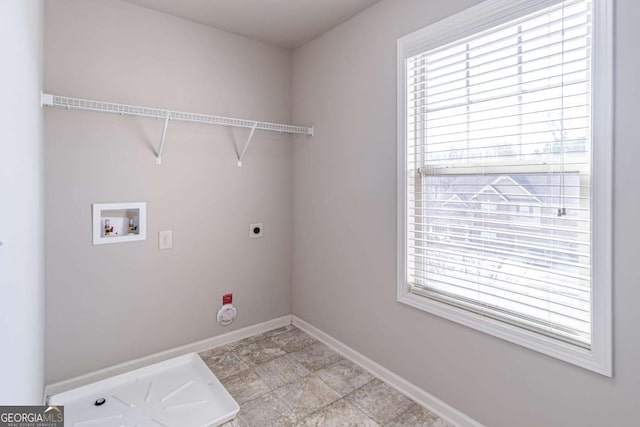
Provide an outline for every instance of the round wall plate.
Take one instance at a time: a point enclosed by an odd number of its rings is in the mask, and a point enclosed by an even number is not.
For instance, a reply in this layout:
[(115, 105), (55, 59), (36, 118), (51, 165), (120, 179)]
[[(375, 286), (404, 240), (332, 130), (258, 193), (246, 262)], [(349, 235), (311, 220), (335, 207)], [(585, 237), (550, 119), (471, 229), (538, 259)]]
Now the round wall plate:
[(231, 324), (236, 317), (237, 313), (236, 307), (231, 304), (226, 304), (221, 306), (217, 314), (217, 320), (220, 325), (225, 326)]

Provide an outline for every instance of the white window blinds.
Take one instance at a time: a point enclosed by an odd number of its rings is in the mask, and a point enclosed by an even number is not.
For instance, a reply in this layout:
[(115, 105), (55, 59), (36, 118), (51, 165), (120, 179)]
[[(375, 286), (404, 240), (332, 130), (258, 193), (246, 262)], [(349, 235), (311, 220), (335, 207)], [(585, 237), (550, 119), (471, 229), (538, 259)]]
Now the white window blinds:
[(406, 205), (407, 237), (407, 280), (412, 292), (510, 323), (590, 349), (591, 342), (591, 2), (583, 0), (567, 0), (521, 18), (455, 42), (411, 56), (405, 62), (407, 197)]

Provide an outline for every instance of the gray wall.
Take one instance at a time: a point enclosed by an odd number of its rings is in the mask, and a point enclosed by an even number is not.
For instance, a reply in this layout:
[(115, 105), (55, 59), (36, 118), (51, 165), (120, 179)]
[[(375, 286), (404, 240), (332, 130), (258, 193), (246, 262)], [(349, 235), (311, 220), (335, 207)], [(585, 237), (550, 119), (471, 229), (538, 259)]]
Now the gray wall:
[(44, 252), (43, 173), (42, 114), (40, 106), (40, 90), (42, 82), (43, 34), (43, 1), (0, 0), (0, 51), (4, 60), (0, 72), (0, 92), (3, 101), (0, 105), (0, 243), (0, 346), (0, 405), (42, 404), (44, 383), (44, 293)]
[(396, 38), (479, 2), (474, 0), (384, 0), (294, 52), (293, 65), (293, 121), (314, 123), (317, 132), (311, 143), (294, 146), (294, 200), (293, 313), (460, 410), (489, 426), (629, 426), (638, 424), (637, 406), (640, 396), (640, 309), (640, 271), (635, 268), (640, 231), (637, 226), (640, 150), (637, 117), (640, 94), (637, 77), (640, 64), (639, 34), (640, 1), (617, 0), (616, 61), (614, 292), (615, 376), (613, 380), (450, 322), (396, 302)]
[[(241, 169), (236, 166), (234, 143), (241, 148), (249, 131), (175, 123), (169, 124), (163, 164), (157, 167), (153, 151), (159, 144), (162, 121), (83, 112), (47, 109), (46, 118), (47, 382), (57, 381), (285, 315), (290, 313), (290, 281), (292, 201), (291, 137), (258, 131)], [(46, 47), (45, 90), (56, 94), (285, 123), (290, 122), (291, 52), (119, 1), (51, 0), (46, 3)], [(91, 246), (91, 203), (145, 201), (148, 209), (148, 237), (144, 242)], [(240, 315), (230, 327), (220, 327), (214, 317), (225, 292), (232, 292)], [(159, 251), (157, 232), (173, 229), (173, 249)], [(250, 221), (265, 223), (263, 239), (248, 239)]]

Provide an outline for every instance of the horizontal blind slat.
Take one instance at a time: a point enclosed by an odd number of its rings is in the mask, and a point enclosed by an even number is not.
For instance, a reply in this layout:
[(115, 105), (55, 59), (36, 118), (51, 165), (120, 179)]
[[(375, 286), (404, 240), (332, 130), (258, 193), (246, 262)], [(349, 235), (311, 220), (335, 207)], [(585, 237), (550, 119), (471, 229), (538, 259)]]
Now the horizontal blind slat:
[[(458, 142), (491, 140), (497, 138), (512, 138), (525, 136), (532, 136), (553, 133), (553, 130), (541, 130), (539, 131), (533, 131), (518, 133), (502, 133), (496, 132), (496, 135), (480, 136), (468, 136), (467, 138), (449, 139), (443, 142), (437, 142), (433, 144), (454, 144)], [(591, 128), (586, 125), (585, 126), (569, 127), (563, 129), (567, 132), (576, 131), (585, 131)], [(428, 150), (427, 153), (435, 153), (443, 150)], [(436, 137), (446, 137), (454, 134), (439, 135)], [(488, 146), (477, 147), (477, 149), (484, 149)], [(466, 150), (472, 150), (476, 148), (463, 148)], [(467, 131), (468, 134), (475, 131)], [(509, 126), (510, 128), (515, 126)]]
[[(536, 239), (547, 242), (550, 244), (567, 244), (575, 246), (585, 246), (590, 247), (590, 242), (564, 238), (562, 236), (546, 235), (538, 233), (518, 231), (511, 231), (500, 230), (498, 233), (511, 236), (523, 238)], [(464, 228), (464, 230), (473, 231), (497, 231), (479, 225), (477, 226), (465, 224), (454, 223), (451, 226), (455, 228)], [(416, 223), (409, 226), (408, 233), (426, 233), (429, 232), (421, 229), (427, 227), (431, 224)], [(442, 224), (434, 224), (434, 226), (442, 226)], [(482, 221), (477, 221), (478, 223), (482, 223)], [(412, 240), (411, 236), (408, 240)], [(411, 215), (415, 217), (417, 215)]]
[[(414, 60), (410, 58), (409, 61), (421, 61), (429, 56), (434, 56), (443, 51), (449, 51), (454, 50), (456, 46), (466, 44), (464, 42), (454, 43), (438, 48), (434, 49), (427, 53), (418, 54), (414, 56)], [(562, 22), (563, 18), (555, 19), (550, 18), (544, 23), (530, 27), (527, 31), (534, 30), (539, 30), (549, 26), (549, 24)], [(513, 36), (510, 35), (505, 36), (505, 37), (490, 41), (486, 43), (477, 45), (476, 48), (482, 48), (497, 42), (503, 41)], [(581, 2), (583, 0), (574, 0), (571, 5), (570, 2), (565, 2), (565, 7), (574, 5)], [(581, 11), (576, 13), (567, 15), (566, 18), (573, 18), (575, 14), (581, 14), (585, 12)], [(536, 17), (536, 15), (532, 14), (527, 17), (526, 21)], [(453, 55), (446, 56), (440, 58), (445, 59)], [(517, 25), (513, 21), (510, 25), (511, 26)], [(471, 39), (479, 37), (477, 36), (472, 36)], [(549, 12), (544, 12), (544, 14), (549, 14)], [(591, 12), (587, 9), (586, 13)]]
[[(557, 105), (552, 101), (562, 101), (571, 98), (579, 98), (588, 96), (589, 92), (578, 92), (570, 96), (566, 96), (554, 94), (547, 97), (537, 99), (527, 102), (523, 102), (518, 95), (513, 95), (511, 103), (502, 103), (498, 106), (493, 106), (471, 112), (475, 116), (486, 114), (492, 114), (488, 120), (512, 116), (511, 114), (507, 116), (501, 116), (495, 113), (515, 108), (521, 108), (524, 112), (515, 116), (555, 111), (560, 112), (565, 111), (570, 108), (582, 108), (591, 106), (588, 102), (570, 106), (571, 107), (561, 106), (554, 108), (541, 109), (542, 105)], [(429, 128), (433, 128), (447, 126), (454, 124), (466, 123), (466, 121), (458, 122), (453, 122), (446, 124), (434, 125), (433, 122), (446, 122), (455, 118), (469, 117), (470, 111), (459, 112), (455, 110), (461, 110), (460, 106), (448, 109), (456, 111), (448, 115), (440, 115), (439, 117), (432, 113), (429, 114)], [(412, 120), (420, 120), (408, 123), (415, 126), (420, 124), (424, 126), (427, 114), (426, 105), (411, 108), (415, 113), (408, 112), (407, 117)], [(540, 105), (540, 109), (534, 110), (527, 110), (527, 108), (535, 104)], [(469, 124), (485, 119), (470, 119)], [(447, 111), (446, 108), (441, 111)]]
[[(495, 67), (487, 70), (479, 71), (475, 68), (481, 68), (487, 65), (518, 58), (523, 55), (518, 53), (478, 65), (471, 65), (460, 70), (455, 70), (450, 73), (428, 78), (426, 71), (422, 74), (414, 74), (410, 79), (415, 81), (407, 85), (412, 89), (408, 92), (408, 99), (413, 101), (415, 93), (427, 93), (431, 96), (439, 95), (448, 91), (445, 87), (461, 82), (474, 81), (467, 86), (457, 87), (452, 89), (467, 88), (471, 90), (474, 86), (495, 82), (501, 79), (506, 79), (520, 76), (535, 75), (541, 72), (563, 67), (578, 66), (584, 67), (573, 72), (590, 70), (584, 65), (589, 63), (588, 45), (578, 47), (553, 54), (548, 57), (537, 57), (523, 61), (516, 61), (510, 64)], [(548, 60), (554, 57), (562, 57), (566, 54), (577, 54), (572, 57), (560, 63), (548, 65)], [(561, 76), (563, 70), (558, 70), (559, 72), (554, 74), (548, 73), (548, 77)], [(534, 63), (547, 63), (536, 68), (528, 68)], [(554, 47), (563, 43), (559, 42), (546, 47)], [(500, 73), (509, 70), (512, 74), (500, 74)], [(485, 76), (489, 79), (481, 79)], [(521, 70), (526, 67), (526, 71)]]
[[(587, 283), (586, 281), (582, 281), (575, 279), (578, 284), (572, 286), (566, 281), (562, 282), (552, 281), (553, 277), (547, 276), (543, 279), (536, 278), (535, 281), (526, 275), (522, 275), (509, 271), (508, 275), (520, 280), (528, 280), (529, 282), (526, 287), (539, 290), (543, 290), (556, 295), (565, 296), (570, 296), (578, 301), (586, 302), (590, 302), (590, 292), (588, 286), (582, 285), (578, 283)], [(430, 261), (437, 262), (442, 262), (445, 258), (448, 264), (457, 265), (461, 267), (468, 267), (470, 263), (456, 260), (450, 257), (442, 258), (442, 256), (433, 256), (426, 254), (422, 254), (419, 260), (409, 259), (414, 265), (411, 271), (416, 272), (424, 271), (421, 266)], [(486, 263), (472, 265), (473, 268), (485, 274), (504, 273), (500, 268), (494, 268)]]
[(527, 264), (537, 262), (552, 262), (556, 265), (561, 265), (565, 267), (571, 267), (575, 269), (589, 270), (591, 266), (578, 262), (566, 261), (559, 258), (551, 258), (534, 254), (524, 251), (513, 249), (509, 250), (500, 246), (488, 244), (483, 245), (470, 242), (464, 244), (453, 241), (449, 241), (445, 243), (430, 239), (411, 239), (417, 241), (424, 243), (419, 246), (409, 244), (409, 248), (420, 250), (428, 250), (432, 248), (445, 247), (456, 248), (460, 250), (466, 250), (463, 254), (472, 256), (476, 253), (488, 253), (494, 256), (501, 256)]
[[(474, 192), (472, 191), (441, 191), (436, 194), (443, 195), (447, 195), (468, 196), (470, 197), (477, 196), (479, 191)], [(564, 195), (566, 199), (578, 201), (581, 200), (590, 200), (590, 195)], [(546, 199), (550, 198), (555, 199), (559, 197), (558, 195), (540, 194), (536, 194), (536, 197), (540, 199)], [(508, 198), (511, 197), (517, 197), (521, 195), (520, 193), (501, 192), (501, 196)], [(426, 190), (421, 189), (412, 191), (416, 194), (434, 194), (433, 192)], [(432, 176), (438, 176), (437, 174)]]
[[(459, 233), (451, 233), (430, 231), (424, 232), (413, 230), (414, 234), (427, 234), (430, 236), (449, 238), (455, 239), (468, 238), (478, 242), (483, 242), (487, 244), (491, 244), (502, 245), (516, 248), (533, 249), (537, 249), (563, 256), (569, 256), (582, 257), (586, 259), (591, 257), (590, 252), (579, 252), (556, 246), (547, 245), (547, 246), (529, 243), (522, 243), (522, 241), (510, 241), (505, 239), (485, 237), (474, 235), (468, 236), (464, 236)], [(482, 228), (469, 228), (465, 230), (478, 231), (488, 231), (502, 235), (508, 235), (516, 237), (525, 237), (517, 234), (508, 234), (498, 230)], [(432, 242), (429, 239), (414, 237), (408, 237), (409, 242)], [(422, 245), (416, 244), (415, 247), (423, 247), (428, 250), (429, 245)], [(435, 224), (434, 227), (442, 226), (443, 225)], [(542, 240), (547, 240), (542, 237), (538, 237)]]
[[(517, 83), (501, 86), (497, 88), (481, 90), (469, 94), (455, 95), (448, 98), (435, 100), (429, 104), (429, 94), (423, 97), (427, 99), (427, 113), (439, 111), (443, 109), (458, 105), (471, 105), (486, 101), (494, 101), (502, 99), (509, 96), (520, 96), (555, 88), (564, 88), (581, 84), (586, 84), (587, 80), (581, 75), (584, 71), (574, 73), (573, 78), (564, 80), (558, 83), (549, 83), (550, 79), (547, 76), (528, 81), (525, 88), (523, 84)], [(505, 93), (505, 89), (514, 89), (512, 90)], [(499, 95), (490, 95), (498, 91)], [(418, 97), (410, 101), (418, 100), (422, 97)], [(534, 82), (539, 85), (533, 86)]]
[[(545, 225), (523, 224), (520, 227), (532, 230), (542, 230), (562, 232), (572, 233), (575, 234), (590, 235), (590, 230), (578, 230), (571, 228)], [(458, 221), (468, 223), (478, 222), (478, 220), (473, 218), (467, 219), (455, 217), (451, 217), (430, 215), (414, 215), (424, 218), (445, 220)], [(485, 218), (482, 222), (486, 225), (510, 225), (510, 221), (503, 221)]]
[[(416, 276), (417, 279), (433, 279), (442, 284), (468, 291), (475, 292), (479, 294), (489, 295), (505, 302), (514, 302), (522, 306), (527, 306), (539, 310), (584, 323), (586, 327), (589, 323), (588, 318), (582, 317), (578, 317), (582, 314), (588, 314), (589, 310), (561, 304), (547, 300), (533, 297), (529, 295), (516, 292), (511, 289), (505, 289), (491, 286), (485, 283), (479, 283), (470, 281), (459, 277), (431, 271), (427, 272), (426, 276)], [(551, 304), (568, 309), (564, 313), (553, 310), (550, 306)], [(536, 302), (544, 302), (549, 304), (549, 308), (545, 310), (541, 303), (535, 306)], [(523, 296), (530, 299), (529, 303), (525, 302)], [(569, 312), (573, 313), (573, 315), (566, 314)], [(492, 292), (497, 289), (498, 293)]]
[[(456, 69), (436, 76), (426, 70), (424, 75), (417, 73), (409, 78), (411, 90), (408, 91), (409, 99), (413, 99), (413, 94), (426, 92), (432, 97), (447, 92), (444, 87), (461, 80), (466, 81), (470, 89), (493, 81), (497, 75), (504, 75), (500, 73), (519, 71), (515, 77), (521, 77), (524, 83), (545, 70), (557, 70), (552, 73), (547, 73), (549, 78), (566, 74), (569, 70), (572, 74), (583, 68), (588, 69), (590, 45), (584, 44), (546, 55), (530, 57), (534, 50), (523, 53), (514, 53), (507, 56), (492, 59), (482, 63), (472, 63), (473, 59), (468, 60), (464, 68)], [(565, 43), (559, 42), (537, 48), (534, 52), (541, 52), (550, 48), (561, 48)], [(549, 60), (556, 57), (561, 58), (561, 62), (551, 64)], [(536, 63), (541, 63), (546, 65), (538, 65), (537, 69), (529, 67)], [(523, 55), (527, 56), (527, 60), (522, 60)], [(505, 78), (514, 76), (506, 74)], [(566, 68), (565, 72), (558, 68)]]
[[(586, 276), (578, 274), (566, 272), (561, 270), (553, 270), (535, 265), (528, 265), (527, 269), (541, 273), (550, 274), (568, 279), (584, 281), (588, 282), (590, 280), (590, 276)], [(457, 255), (460, 253), (453, 250), (432, 247), (429, 251), (450, 255)], [(495, 257), (487, 256), (480, 254), (475, 254), (473, 258), (477, 259), (477, 260), (493, 262), (495, 261)], [(501, 259), (500, 262), (505, 265), (521, 268), (523, 263), (514, 262), (507, 259)], [(426, 255), (421, 254), (420, 251), (414, 251), (409, 253), (409, 257), (420, 258), (426, 258)], [(416, 249), (413, 247), (407, 247), (410, 249)]]
[[(586, 37), (582, 34), (575, 36), (566, 38), (562, 38), (562, 34), (572, 30), (581, 29), (588, 30), (589, 24), (586, 22), (568, 26), (564, 29), (550, 31), (544, 35), (525, 40), (518, 42), (518, 36), (524, 39), (529, 33), (528, 31), (523, 31), (504, 37), (501, 41), (514, 41), (510, 44), (501, 46), (497, 42), (497, 49), (483, 51), (482, 47), (471, 47), (462, 51), (457, 53), (457, 57), (466, 54), (463, 59), (434, 67), (437, 61), (430, 62), (427, 60), (426, 64), (409, 63), (407, 69), (410, 74), (413, 71), (424, 69), (432, 73), (442, 72), (442, 70), (464, 65), (471, 59), (477, 60), (494, 55), (501, 52), (514, 50), (520, 48), (526, 53), (536, 52), (545, 48), (552, 47), (573, 41), (582, 40)], [(540, 40), (547, 39), (560, 35), (560, 41), (550, 41), (550, 43), (530, 49), (522, 49), (525, 46)], [(478, 63), (477, 66), (485, 65), (494, 61), (494, 60), (487, 61)], [(513, 56), (513, 53), (500, 57), (496, 60)], [(586, 12), (579, 15), (586, 17)]]

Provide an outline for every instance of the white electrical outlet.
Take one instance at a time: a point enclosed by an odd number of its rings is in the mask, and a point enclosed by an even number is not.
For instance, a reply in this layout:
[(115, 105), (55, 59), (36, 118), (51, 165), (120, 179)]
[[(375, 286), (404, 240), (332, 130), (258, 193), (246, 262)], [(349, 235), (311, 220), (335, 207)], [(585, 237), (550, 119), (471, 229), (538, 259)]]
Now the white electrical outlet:
[(158, 245), (159, 249), (171, 249), (172, 247), (172, 232), (171, 230), (167, 230), (165, 231), (161, 231), (159, 232), (159, 236)]

